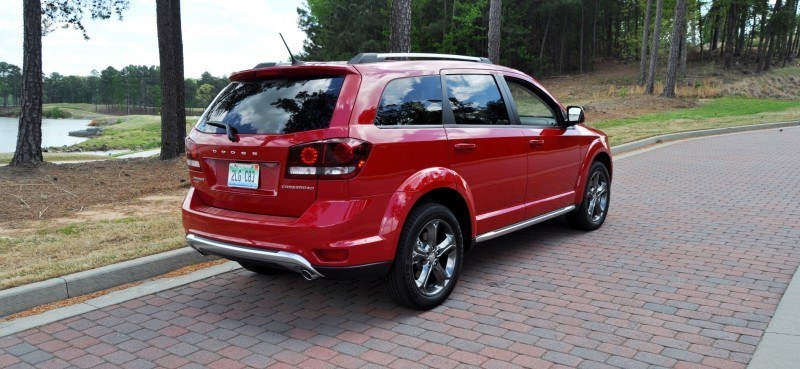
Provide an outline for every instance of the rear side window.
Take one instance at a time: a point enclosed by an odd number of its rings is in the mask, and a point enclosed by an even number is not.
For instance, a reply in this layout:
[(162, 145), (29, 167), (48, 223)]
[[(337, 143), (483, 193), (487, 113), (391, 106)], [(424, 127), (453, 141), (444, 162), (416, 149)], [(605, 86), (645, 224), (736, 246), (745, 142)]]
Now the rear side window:
[(442, 125), (442, 94), (440, 76), (431, 76), (404, 78), (394, 80), (388, 83), (382, 95), (375, 120), (375, 126), (422, 125)]
[(272, 80), (252, 82), (234, 82), (220, 93), (196, 127), (200, 131), (210, 133), (224, 133), (224, 129), (206, 125), (206, 121), (225, 123), (229, 124), (241, 134), (284, 134), (328, 128), (333, 114), (344, 79), (344, 77), (329, 78), (280, 80)]
[(494, 77), (490, 75), (447, 75), (446, 80), (448, 96), (453, 112), (456, 124), (471, 125), (509, 125), (510, 121), (506, 107)]

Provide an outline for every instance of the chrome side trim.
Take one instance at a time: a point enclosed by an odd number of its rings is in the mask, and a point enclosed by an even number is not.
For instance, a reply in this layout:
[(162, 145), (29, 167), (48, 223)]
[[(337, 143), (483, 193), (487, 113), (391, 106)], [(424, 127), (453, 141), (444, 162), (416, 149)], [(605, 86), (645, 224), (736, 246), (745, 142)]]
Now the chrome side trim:
[(475, 240), (477, 242), (483, 242), (518, 230), (524, 228), (534, 225), (559, 216), (567, 213), (575, 209), (576, 205), (571, 205), (566, 207), (547, 213), (538, 216), (521, 222), (517, 223), (492, 231), (478, 235)]
[(280, 265), (289, 270), (297, 272), (303, 275), (306, 279), (311, 280), (319, 278), (324, 276), (313, 268), (307, 259), (297, 254), (284, 251), (269, 251), (233, 244), (212, 240), (192, 234), (188, 234), (186, 238), (188, 245), (203, 254), (210, 254), (228, 258), (268, 262)]

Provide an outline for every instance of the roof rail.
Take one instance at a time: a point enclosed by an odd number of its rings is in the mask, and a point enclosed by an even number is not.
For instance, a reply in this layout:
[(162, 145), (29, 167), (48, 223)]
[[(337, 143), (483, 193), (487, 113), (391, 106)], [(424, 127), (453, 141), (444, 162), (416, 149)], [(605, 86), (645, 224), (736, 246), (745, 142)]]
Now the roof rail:
[(387, 61), (387, 59), (414, 59), (437, 60), (443, 60), (466, 61), (492, 64), (488, 58), (447, 54), (423, 53), (360, 53), (348, 61), (348, 64), (363, 64)]

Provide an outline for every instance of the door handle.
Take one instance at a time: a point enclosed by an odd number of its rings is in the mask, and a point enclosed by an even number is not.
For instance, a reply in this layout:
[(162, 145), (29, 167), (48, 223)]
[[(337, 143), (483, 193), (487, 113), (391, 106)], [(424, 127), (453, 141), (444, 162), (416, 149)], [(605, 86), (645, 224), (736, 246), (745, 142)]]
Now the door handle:
[(459, 143), (454, 146), (456, 151), (469, 152), (473, 151), (476, 147), (476, 145), (472, 143)]
[(544, 143), (544, 140), (538, 139), (533, 139), (529, 141), (529, 143), (530, 147), (534, 148), (535, 147), (542, 147)]

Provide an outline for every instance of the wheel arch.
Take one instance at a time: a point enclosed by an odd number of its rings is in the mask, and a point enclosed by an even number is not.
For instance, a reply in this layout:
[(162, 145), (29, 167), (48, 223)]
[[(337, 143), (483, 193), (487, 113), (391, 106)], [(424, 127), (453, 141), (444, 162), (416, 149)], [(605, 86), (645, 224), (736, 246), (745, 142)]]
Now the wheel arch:
[(396, 253), (396, 248), (400, 233), (412, 209), (422, 203), (433, 201), (443, 204), (453, 211), (460, 225), (466, 249), (471, 246), (476, 228), (474, 216), (474, 203), (469, 189), (464, 179), (454, 171), (448, 168), (438, 167), (440, 168), (429, 168), (418, 172), (409, 177), (392, 195), (383, 218), (379, 233), (394, 249), (392, 254)]
[(608, 152), (602, 151), (598, 151), (591, 162), (597, 161), (600, 162), (605, 165), (606, 169), (608, 170), (609, 176), (609, 180), (611, 180), (613, 176), (612, 161), (611, 157)]
[(589, 147), (583, 160), (579, 174), (577, 183), (575, 185), (575, 197), (574, 201), (577, 205), (582, 201), (584, 193), (587, 176), (593, 162), (597, 161), (605, 165), (609, 173), (609, 180), (611, 181), (613, 177), (613, 162), (611, 154), (609, 150), (602, 140), (596, 139)]
[(466, 201), (459, 192), (454, 189), (447, 187), (440, 187), (432, 190), (426, 193), (418, 199), (412, 207), (413, 208), (428, 202), (433, 202), (441, 204), (445, 206), (452, 211), (459, 223), (466, 252), (472, 247), (473, 232), (473, 217), (469, 206)]

